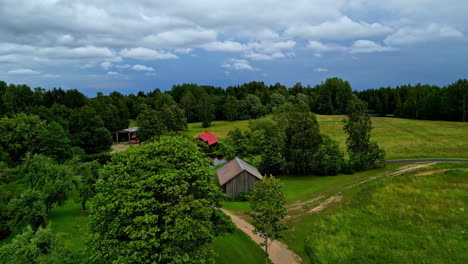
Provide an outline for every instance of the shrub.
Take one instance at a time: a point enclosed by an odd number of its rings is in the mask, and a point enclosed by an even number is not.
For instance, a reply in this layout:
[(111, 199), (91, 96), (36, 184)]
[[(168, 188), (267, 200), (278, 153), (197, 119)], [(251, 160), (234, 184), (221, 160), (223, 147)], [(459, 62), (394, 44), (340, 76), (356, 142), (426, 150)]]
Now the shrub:
[(235, 198), (234, 200), (240, 202), (248, 201), (249, 200), (251, 196), (251, 192), (245, 191), (238, 193)]

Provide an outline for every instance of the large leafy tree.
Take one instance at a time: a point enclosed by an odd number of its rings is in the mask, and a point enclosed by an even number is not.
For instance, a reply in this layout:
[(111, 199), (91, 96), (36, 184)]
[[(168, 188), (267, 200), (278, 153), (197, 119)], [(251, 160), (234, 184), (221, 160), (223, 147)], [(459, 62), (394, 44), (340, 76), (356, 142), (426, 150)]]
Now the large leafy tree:
[(150, 108), (146, 108), (137, 118), (136, 121), (139, 127), (138, 136), (140, 140), (145, 141), (150, 139), (155, 136), (159, 136), (167, 132), (167, 128), (162, 117), (159, 112)]
[(10, 118), (8, 117), (4, 117), (0, 119), (0, 149), (5, 150), (5, 157), (10, 164), (17, 164), (25, 157), (26, 153), (38, 153), (40, 152), (42, 136), (46, 130), (47, 126), (45, 121), (41, 121), (39, 117), (34, 115), (28, 115), (21, 113)]
[(22, 195), (11, 200), (8, 205), (9, 213), (11, 218), (10, 223), (11, 228), (21, 228), (29, 225), (35, 231), (41, 226), (45, 226), (46, 216), (46, 210), (44, 202), (44, 195), (40, 192), (36, 190), (29, 189), (21, 194)]
[(90, 262), (102, 263), (213, 263), (214, 252), (211, 243), (216, 236), (232, 229), (232, 225), (226, 216), (219, 210), (222, 194), (218, 188), (211, 183), (210, 162), (189, 138), (162, 136), (159, 141), (140, 146), (114, 155), (111, 162), (103, 168), (103, 179), (96, 184), (97, 193), (93, 200), (90, 212), (91, 251)]
[(110, 148), (112, 141), (111, 133), (104, 127), (104, 123), (100, 115), (92, 108), (88, 106), (85, 106), (74, 111), (71, 115), (69, 127), (70, 132), (73, 144), (84, 149), (86, 153), (97, 153), (106, 151)]
[(284, 129), (284, 135), (285, 139), (284, 148), (284, 157), (290, 169), (296, 173), (305, 174), (311, 172), (312, 168), (312, 159), (322, 141), (317, 120), (314, 114), (310, 112), (308, 105), (302, 101), (296, 104), (287, 103), (277, 108), (274, 114), (274, 118), (280, 127)]
[(249, 214), (253, 219), (254, 233), (259, 234), (264, 240), (263, 244), (265, 247), (265, 263), (268, 263), (268, 247), (272, 241), (281, 237), (281, 232), (285, 230), (286, 226), (280, 221), (285, 217), (287, 212), (285, 206), (285, 197), (280, 182), (272, 176), (265, 177), (260, 181), (257, 182), (250, 198), (251, 206), (251, 210)]

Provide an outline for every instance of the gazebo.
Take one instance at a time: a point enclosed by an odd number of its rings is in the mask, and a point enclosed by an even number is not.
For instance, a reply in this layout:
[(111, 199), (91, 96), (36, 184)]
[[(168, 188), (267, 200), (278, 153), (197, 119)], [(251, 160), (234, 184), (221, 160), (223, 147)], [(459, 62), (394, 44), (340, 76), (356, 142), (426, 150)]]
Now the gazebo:
[(115, 141), (118, 142), (119, 142), (119, 133), (120, 135), (120, 141), (130, 141), (132, 135), (134, 135), (139, 129), (139, 127), (134, 127), (130, 128), (119, 130), (112, 133), (115, 135)]

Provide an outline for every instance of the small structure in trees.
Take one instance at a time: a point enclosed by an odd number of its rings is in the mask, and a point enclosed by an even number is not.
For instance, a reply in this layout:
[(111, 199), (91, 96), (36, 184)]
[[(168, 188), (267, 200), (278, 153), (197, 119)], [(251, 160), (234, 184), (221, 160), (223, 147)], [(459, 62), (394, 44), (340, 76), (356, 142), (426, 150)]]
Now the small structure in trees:
[(255, 188), (255, 183), (263, 178), (260, 173), (257, 169), (241, 159), (236, 156), (234, 159), (228, 162), (221, 167), (217, 171), (217, 177), (222, 191), (230, 197), (233, 198), (239, 193), (249, 191)]
[(196, 137), (203, 141), (207, 143), (209, 147), (213, 146), (219, 142), (219, 140), (211, 133), (207, 131), (204, 132)]
[(120, 130), (113, 132), (115, 141), (117, 142), (126, 141), (131, 141), (132, 136), (139, 130), (139, 127), (131, 127), (133, 128), (129, 128)]

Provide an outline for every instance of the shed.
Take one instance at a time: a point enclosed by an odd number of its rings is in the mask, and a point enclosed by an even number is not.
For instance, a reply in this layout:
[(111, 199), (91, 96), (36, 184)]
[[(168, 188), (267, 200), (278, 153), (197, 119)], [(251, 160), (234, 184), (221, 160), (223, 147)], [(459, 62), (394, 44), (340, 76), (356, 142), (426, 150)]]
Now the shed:
[(116, 131), (113, 133), (115, 136), (115, 141), (118, 142), (119, 142), (119, 133), (120, 135), (120, 141), (130, 141), (131, 137), (131, 135), (135, 134), (139, 129), (139, 127), (131, 127), (133, 128), (129, 128)]
[(197, 136), (199, 139), (205, 142), (210, 146), (214, 145), (214, 144), (218, 143), (219, 140), (211, 133), (207, 131), (205, 131), (205, 132)]
[(245, 191), (249, 191), (255, 188), (255, 183), (263, 178), (260, 173), (257, 169), (241, 159), (236, 156), (234, 159), (228, 162), (221, 167), (217, 171), (217, 175), (220, 187), (222, 188), (223, 192), (227, 194), (229, 197), (233, 198), (239, 193)]

